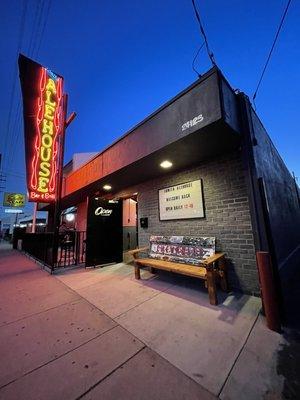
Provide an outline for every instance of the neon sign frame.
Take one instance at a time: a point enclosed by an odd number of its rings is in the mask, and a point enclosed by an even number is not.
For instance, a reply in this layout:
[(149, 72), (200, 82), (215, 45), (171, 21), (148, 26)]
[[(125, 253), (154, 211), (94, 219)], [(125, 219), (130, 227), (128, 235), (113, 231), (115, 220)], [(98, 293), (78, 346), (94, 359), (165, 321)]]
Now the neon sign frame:
[(38, 82), (38, 90), (39, 94), (37, 102), (35, 121), (36, 132), (34, 140), (33, 156), (31, 162), (29, 185), (29, 201), (42, 202), (52, 202), (56, 201), (57, 193), (56, 193), (58, 169), (59, 141), (59, 135), (63, 135), (63, 79), (57, 76), (51, 71), (41, 66)]

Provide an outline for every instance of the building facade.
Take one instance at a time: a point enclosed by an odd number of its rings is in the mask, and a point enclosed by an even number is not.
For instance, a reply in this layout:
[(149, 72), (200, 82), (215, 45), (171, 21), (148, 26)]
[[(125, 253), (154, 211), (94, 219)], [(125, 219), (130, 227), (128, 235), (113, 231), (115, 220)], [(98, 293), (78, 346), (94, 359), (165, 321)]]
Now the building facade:
[[(230, 288), (253, 294), (259, 294), (259, 287), (255, 251), (263, 250), (271, 253), (274, 268), (281, 280), (292, 271), (300, 251), (300, 230), (299, 191), (295, 181), (288, 171), (246, 96), (242, 93), (234, 92), (218, 68), (213, 68), (197, 81), (108, 147), (65, 177), (62, 208), (77, 207), (76, 230), (87, 231), (87, 241), (94, 241), (100, 253), (108, 246), (105, 241), (118, 243), (121, 251), (148, 244), (150, 235), (211, 236), (216, 237), (216, 250), (226, 253), (229, 270)], [(174, 219), (166, 220), (160, 218), (159, 190), (194, 181), (201, 181), (204, 216), (197, 218)], [(123, 217), (114, 223), (114, 228), (102, 224), (101, 216), (110, 206), (115, 208), (118, 202)], [(166, 160), (172, 165), (167, 170), (160, 166)], [(114, 240), (115, 235), (122, 235), (122, 241)]]

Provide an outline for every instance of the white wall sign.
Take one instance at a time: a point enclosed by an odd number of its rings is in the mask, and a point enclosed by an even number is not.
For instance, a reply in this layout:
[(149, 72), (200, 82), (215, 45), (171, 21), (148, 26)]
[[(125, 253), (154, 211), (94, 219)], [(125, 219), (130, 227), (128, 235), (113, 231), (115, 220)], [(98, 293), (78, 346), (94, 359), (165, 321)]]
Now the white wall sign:
[(95, 214), (97, 216), (109, 216), (111, 215), (113, 210), (111, 209), (105, 209), (102, 207), (98, 207), (97, 209), (96, 207)]
[(196, 180), (161, 189), (159, 191), (159, 206), (160, 220), (186, 219), (197, 218), (204, 218), (203, 197), (201, 180)]

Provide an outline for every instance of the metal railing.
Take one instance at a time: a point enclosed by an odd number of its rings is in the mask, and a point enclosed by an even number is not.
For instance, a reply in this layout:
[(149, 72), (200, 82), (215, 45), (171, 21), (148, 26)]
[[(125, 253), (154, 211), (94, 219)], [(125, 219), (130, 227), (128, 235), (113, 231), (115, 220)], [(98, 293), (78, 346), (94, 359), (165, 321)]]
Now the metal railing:
[(40, 233), (24, 233), (22, 240), (22, 250), (29, 254), (44, 264), (51, 268), (52, 272), (54, 269), (76, 265), (80, 265), (85, 263), (86, 239), (86, 231), (69, 231), (59, 235), (58, 241), (55, 241), (54, 232)]
[(55, 268), (75, 265), (79, 265), (85, 263), (86, 236), (86, 231), (71, 231), (66, 233), (59, 236), (59, 240), (57, 256), (57, 261), (55, 265)]
[(54, 266), (53, 253), (54, 237), (54, 233), (51, 232), (47, 233), (24, 233), (22, 240), (22, 250), (48, 266), (52, 268)]

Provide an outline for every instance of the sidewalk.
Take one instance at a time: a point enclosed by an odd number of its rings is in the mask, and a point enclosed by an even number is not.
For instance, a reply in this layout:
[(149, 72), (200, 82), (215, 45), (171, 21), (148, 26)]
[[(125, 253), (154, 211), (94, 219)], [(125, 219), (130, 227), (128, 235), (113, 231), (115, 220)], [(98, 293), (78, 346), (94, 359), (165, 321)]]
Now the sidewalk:
[(231, 295), (223, 298), (219, 307), (209, 306), (207, 292), (194, 280), (162, 273), (157, 277), (144, 270), (141, 281), (134, 280), (132, 266), (121, 264), (94, 270), (75, 270), (54, 276), (42, 271), (38, 265), (18, 252), (9, 249), (2, 244), (0, 248), (0, 359), (5, 361), (0, 364), (0, 399), (109, 399), (113, 400), (142, 399), (148, 400), (181, 399), (281, 399), (285, 384), (284, 375), (277, 375), (277, 354), (286, 342), (282, 336), (266, 329), (263, 319), (259, 316), (260, 300), (250, 296)]

